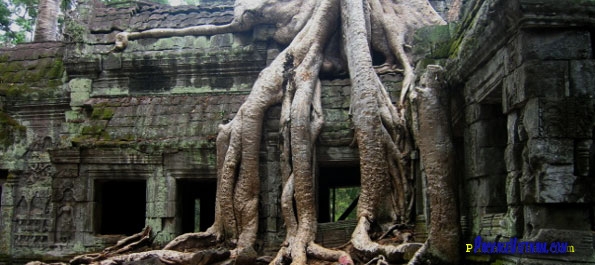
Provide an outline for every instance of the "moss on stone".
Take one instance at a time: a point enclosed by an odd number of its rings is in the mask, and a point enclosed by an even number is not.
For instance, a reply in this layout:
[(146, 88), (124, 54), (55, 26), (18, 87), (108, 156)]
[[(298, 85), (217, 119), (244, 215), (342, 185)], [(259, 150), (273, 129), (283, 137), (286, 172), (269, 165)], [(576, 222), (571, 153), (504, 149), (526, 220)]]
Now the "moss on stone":
[(62, 78), (65, 70), (61, 59), (38, 60), (34, 67), (25, 67), (21, 62), (0, 62), (0, 94), (10, 98), (34, 99), (45, 98), (55, 96), (57, 90), (61, 88), (63, 83)]
[(93, 110), (91, 115), (91, 119), (100, 120), (109, 120), (113, 117), (114, 113), (114, 109), (107, 107), (98, 107), (96, 106)]
[(11, 63), (7, 63), (6, 67), (2, 67), (0, 70), (0, 72), (16, 72), (21, 70), (24, 68), (22, 64), (23, 63), (17, 62), (9, 62)]
[(84, 135), (94, 135), (96, 136), (101, 135), (104, 128), (103, 126), (97, 125), (90, 125), (88, 126), (84, 126), (82, 129), (81, 134)]
[(26, 133), (26, 127), (22, 125), (7, 114), (3, 112), (0, 112), (0, 145), (5, 147), (13, 144), (16, 139), (15, 138), (19, 135)]
[(11, 56), (4, 54), (6, 55), (0, 55), (0, 63), (4, 63), (8, 61), (9, 61), (10, 57)]
[(53, 64), (51, 66), (47, 72), (46, 76), (45, 77), (49, 79), (60, 79), (62, 76), (64, 72), (64, 68), (62, 60), (54, 60)]

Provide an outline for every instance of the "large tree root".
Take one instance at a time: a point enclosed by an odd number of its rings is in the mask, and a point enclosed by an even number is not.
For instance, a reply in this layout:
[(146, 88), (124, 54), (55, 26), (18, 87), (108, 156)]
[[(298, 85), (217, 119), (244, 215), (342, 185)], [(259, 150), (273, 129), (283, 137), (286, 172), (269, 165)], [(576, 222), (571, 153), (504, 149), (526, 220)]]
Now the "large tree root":
[[(396, 246), (379, 244), (372, 241), (369, 235), (371, 223), (379, 220), (378, 212), (382, 207), (385, 195), (396, 191), (393, 209), (396, 213), (396, 219), (407, 220), (405, 214), (410, 207), (406, 197), (412, 191), (408, 189), (407, 153), (411, 146), (404, 119), (405, 110), (401, 107), (401, 113), (392, 105), (386, 92), (373, 69), (366, 36), (366, 7), (360, 2), (343, 0), (341, 10), (344, 21), (342, 24), (346, 51), (352, 83), (352, 103), (353, 119), (356, 130), (356, 138), (360, 152), (361, 181), (362, 185), (358, 209), (359, 221), (353, 233), (351, 241), (355, 249), (369, 257), (381, 255), (392, 262), (408, 260), (422, 244), (407, 243)], [(405, 77), (402, 95), (407, 92), (412, 72), (406, 69), (411, 67), (403, 48), (406, 31), (397, 33), (384, 44), (393, 50), (395, 55), (400, 59), (405, 69)], [(398, 4), (394, 6), (386, 2), (370, 1), (372, 22), (382, 23), (386, 32), (388, 26), (385, 20), (392, 18), (383, 16), (380, 9), (396, 16), (394, 8), (403, 7)], [(411, 1), (410, 5), (423, 9), (420, 1)], [(385, 183), (394, 183), (393, 189), (387, 189)], [(373, 17), (381, 15), (382, 19)], [(401, 19), (413, 19), (411, 17)]]
[(371, 240), (368, 233), (370, 229), (370, 223), (365, 217), (361, 217), (353, 233), (351, 242), (356, 250), (364, 257), (368, 260), (378, 256), (384, 257), (388, 262), (395, 263), (406, 261), (412, 258), (415, 253), (422, 247), (422, 243), (403, 243), (398, 245), (380, 244)]
[[(314, 187), (315, 150), (314, 143), (322, 127), (323, 122), (321, 100), (320, 102), (321, 88), (318, 76), (323, 60), (323, 52), (325, 44), (330, 37), (338, 19), (338, 0), (327, 0), (320, 2), (311, 19), (302, 31), (306, 36), (301, 40), (310, 43), (309, 48), (303, 60), (294, 62), (293, 66), (285, 69), (287, 80), (282, 109), (280, 134), (282, 141), (282, 170), (284, 186), (282, 194), (282, 211), (287, 228), (287, 233), (285, 243), (271, 264), (284, 264), (288, 262), (298, 265), (307, 264), (308, 257), (323, 260), (338, 261), (342, 264), (354, 264), (349, 255), (344, 251), (326, 249), (314, 243), (316, 228), (315, 192)], [(292, 208), (295, 202), (296, 211)]]
[(134, 251), (138, 251), (142, 247), (146, 247), (151, 245), (151, 241), (150, 236), (152, 229), (148, 226), (138, 233), (120, 240), (113, 246), (109, 247), (98, 253), (81, 255), (74, 258), (69, 263), (73, 265), (83, 264), (87, 264), (104, 260), (114, 256), (120, 255), (125, 253), (129, 253)]
[(222, 261), (228, 258), (230, 253), (226, 250), (222, 250), (218, 251), (214, 250), (209, 250), (194, 252), (183, 252), (168, 250), (153, 250), (137, 253), (133, 253), (125, 255), (116, 256), (93, 264), (102, 265), (117, 265), (129, 262), (140, 262), (141, 264), (145, 261), (154, 260), (156, 259), (165, 264), (172, 265), (203, 265), (212, 264), (216, 262)]

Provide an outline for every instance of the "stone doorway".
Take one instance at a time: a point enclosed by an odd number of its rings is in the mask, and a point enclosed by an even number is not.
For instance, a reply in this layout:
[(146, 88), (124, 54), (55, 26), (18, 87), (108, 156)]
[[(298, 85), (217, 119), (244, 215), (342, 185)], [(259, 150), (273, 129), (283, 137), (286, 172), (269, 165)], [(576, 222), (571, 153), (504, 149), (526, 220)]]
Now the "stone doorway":
[(178, 195), (178, 212), (180, 233), (186, 233), (204, 231), (213, 224), (215, 213), (216, 183), (216, 179), (203, 179), (199, 180), (193, 179), (177, 179)]
[(94, 214), (95, 228), (96, 233), (104, 235), (116, 234), (131, 235), (139, 232), (145, 227), (146, 201), (146, 180), (95, 180), (95, 194), (94, 198), (95, 204)]

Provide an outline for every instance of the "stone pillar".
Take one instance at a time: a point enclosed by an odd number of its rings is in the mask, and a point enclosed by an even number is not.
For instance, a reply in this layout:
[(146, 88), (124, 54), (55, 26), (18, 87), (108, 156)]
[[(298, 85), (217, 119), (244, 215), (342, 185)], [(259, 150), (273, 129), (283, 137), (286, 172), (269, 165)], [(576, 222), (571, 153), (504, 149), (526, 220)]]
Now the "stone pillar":
[[(567, 261), (583, 262), (592, 261), (593, 250), (591, 230), (587, 207), (592, 201), (591, 181), (589, 174), (593, 124), (594, 62), (592, 56), (590, 32), (580, 29), (523, 29), (511, 41), (508, 48), (512, 55), (511, 59), (519, 64), (505, 76), (503, 83), (503, 109), (508, 115), (509, 140), (506, 149), (508, 219), (510, 236), (522, 236), (523, 240), (548, 242), (555, 241), (567, 242), (576, 248), (574, 253), (563, 258)], [(543, 262), (539, 256), (523, 259), (523, 265)]]
[(261, 154), (260, 170), (261, 178), (261, 183), (260, 222), (260, 229), (266, 232), (264, 236), (264, 249), (265, 253), (274, 253), (279, 245), (283, 242), (284, 238), (283, 218), (281, 214), (280, 203), (282, 188), (281, 170), (279, 160), (280, 155), (279, 144), (279, 131), (280, 107), (274, 107), (267, 111), (265, 118), (264, 136)]
[(0, 241), (0, 256), (11, 256), (13, 247), (12, 242), (12, 237), (14, 206), (14, 190), (17, 183), (17, 179), (13, 177), (10, 173), (7, 181), (3, 184), (0, 205), (0, 238), (3, 238)]
[(164, 245), (173, 239), (176, 235), (174, 218), (176, 214), (176, 180), (168, 174), (164, 174), (163, 168), (159, 166), (155, 166), (154, 174), (147, 179), (147, 207), (145, 224), (152, 227), (154, 233), (158, 232), (155, 239), (155, 243)]

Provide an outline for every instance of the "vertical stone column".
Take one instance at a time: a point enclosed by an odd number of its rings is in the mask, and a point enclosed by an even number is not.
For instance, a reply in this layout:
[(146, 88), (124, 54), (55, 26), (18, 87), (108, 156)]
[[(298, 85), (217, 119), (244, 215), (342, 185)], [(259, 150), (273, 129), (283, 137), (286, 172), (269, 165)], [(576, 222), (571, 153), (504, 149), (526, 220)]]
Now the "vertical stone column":
[[(509, 232), (514, 236), (522, 236), (525, 240), (549, 242), (554, 241), (567, 242), (575, 247), (575, 253), (564, 258), (571, 261), (590, 261), (593, 252), (591, 231), (587, 209), (588, 203), (592, 202), (590, 189), (589, 160), (593, 134), (593, 96), (595, 89), (593, 78), (594, 61), (592, 57), (591, 37), (589, 32), (581, 29), (521, 29), (508, 46), (512, 60), (519, 64), (504, 77), (503, 88), (503, 108), (508, 117), (509, 140), (506, 149), (508, 218), (510, 222)], [(514, 226), (515, 221), (523, 226)], [(540, 259), (539, 255), (530, 259)], [(529, 259), (524, 262), (532, 263)]]
[(523, 148), (526, 142), (526, 133), (522, 122), (522, 118), (518, 111), (513, 111), (508, 113), (507, 118), (507, 143), (504, 156), (507, 174), (505, 187), (507, 210), (504, 220), (503, 227), (507, 237), (521, 237), (523, 226), (522, 206), (520, 198), (520, 179), (522, 175), (522, 154)]
[(156, 234), (155, 242), (158, 244), (164, 245), (173, 239), (176, 235), (174, 218), (176, 214), (176, 180), (168, 174), (164, 173), (163, 167), (155, 165), (153, 175), (147, 179), (147, 202), (146, 219), (145, 224), (153, 229), (154, 232), (160, 232)]
[(280, 107), (274, 107), (267, 111), (265, 126), (264, 128), (263, 151), (261, 151), (261, 163), (260, 168), (261, 184), (260, 229), (266, 232), (264, 236), (264, 250), (270, 252), (274, 252), (279, 245), (283, 242), (284, 238), (282, 225), (283, 221), (281, 216), (279, 207), (280, 203), (282, 184), (279, 159), (280, 155), (279, 144), (279, 129)]
[(2, 188), (0, 211), (0, 238), (3, 238), (0, 241), (0, 256), (8, 256), (12, 255), (12, 237), (14, 206), (14, 189), (17, 184), (17, 179), (13, 177), (10, 173), (7, 181)]

